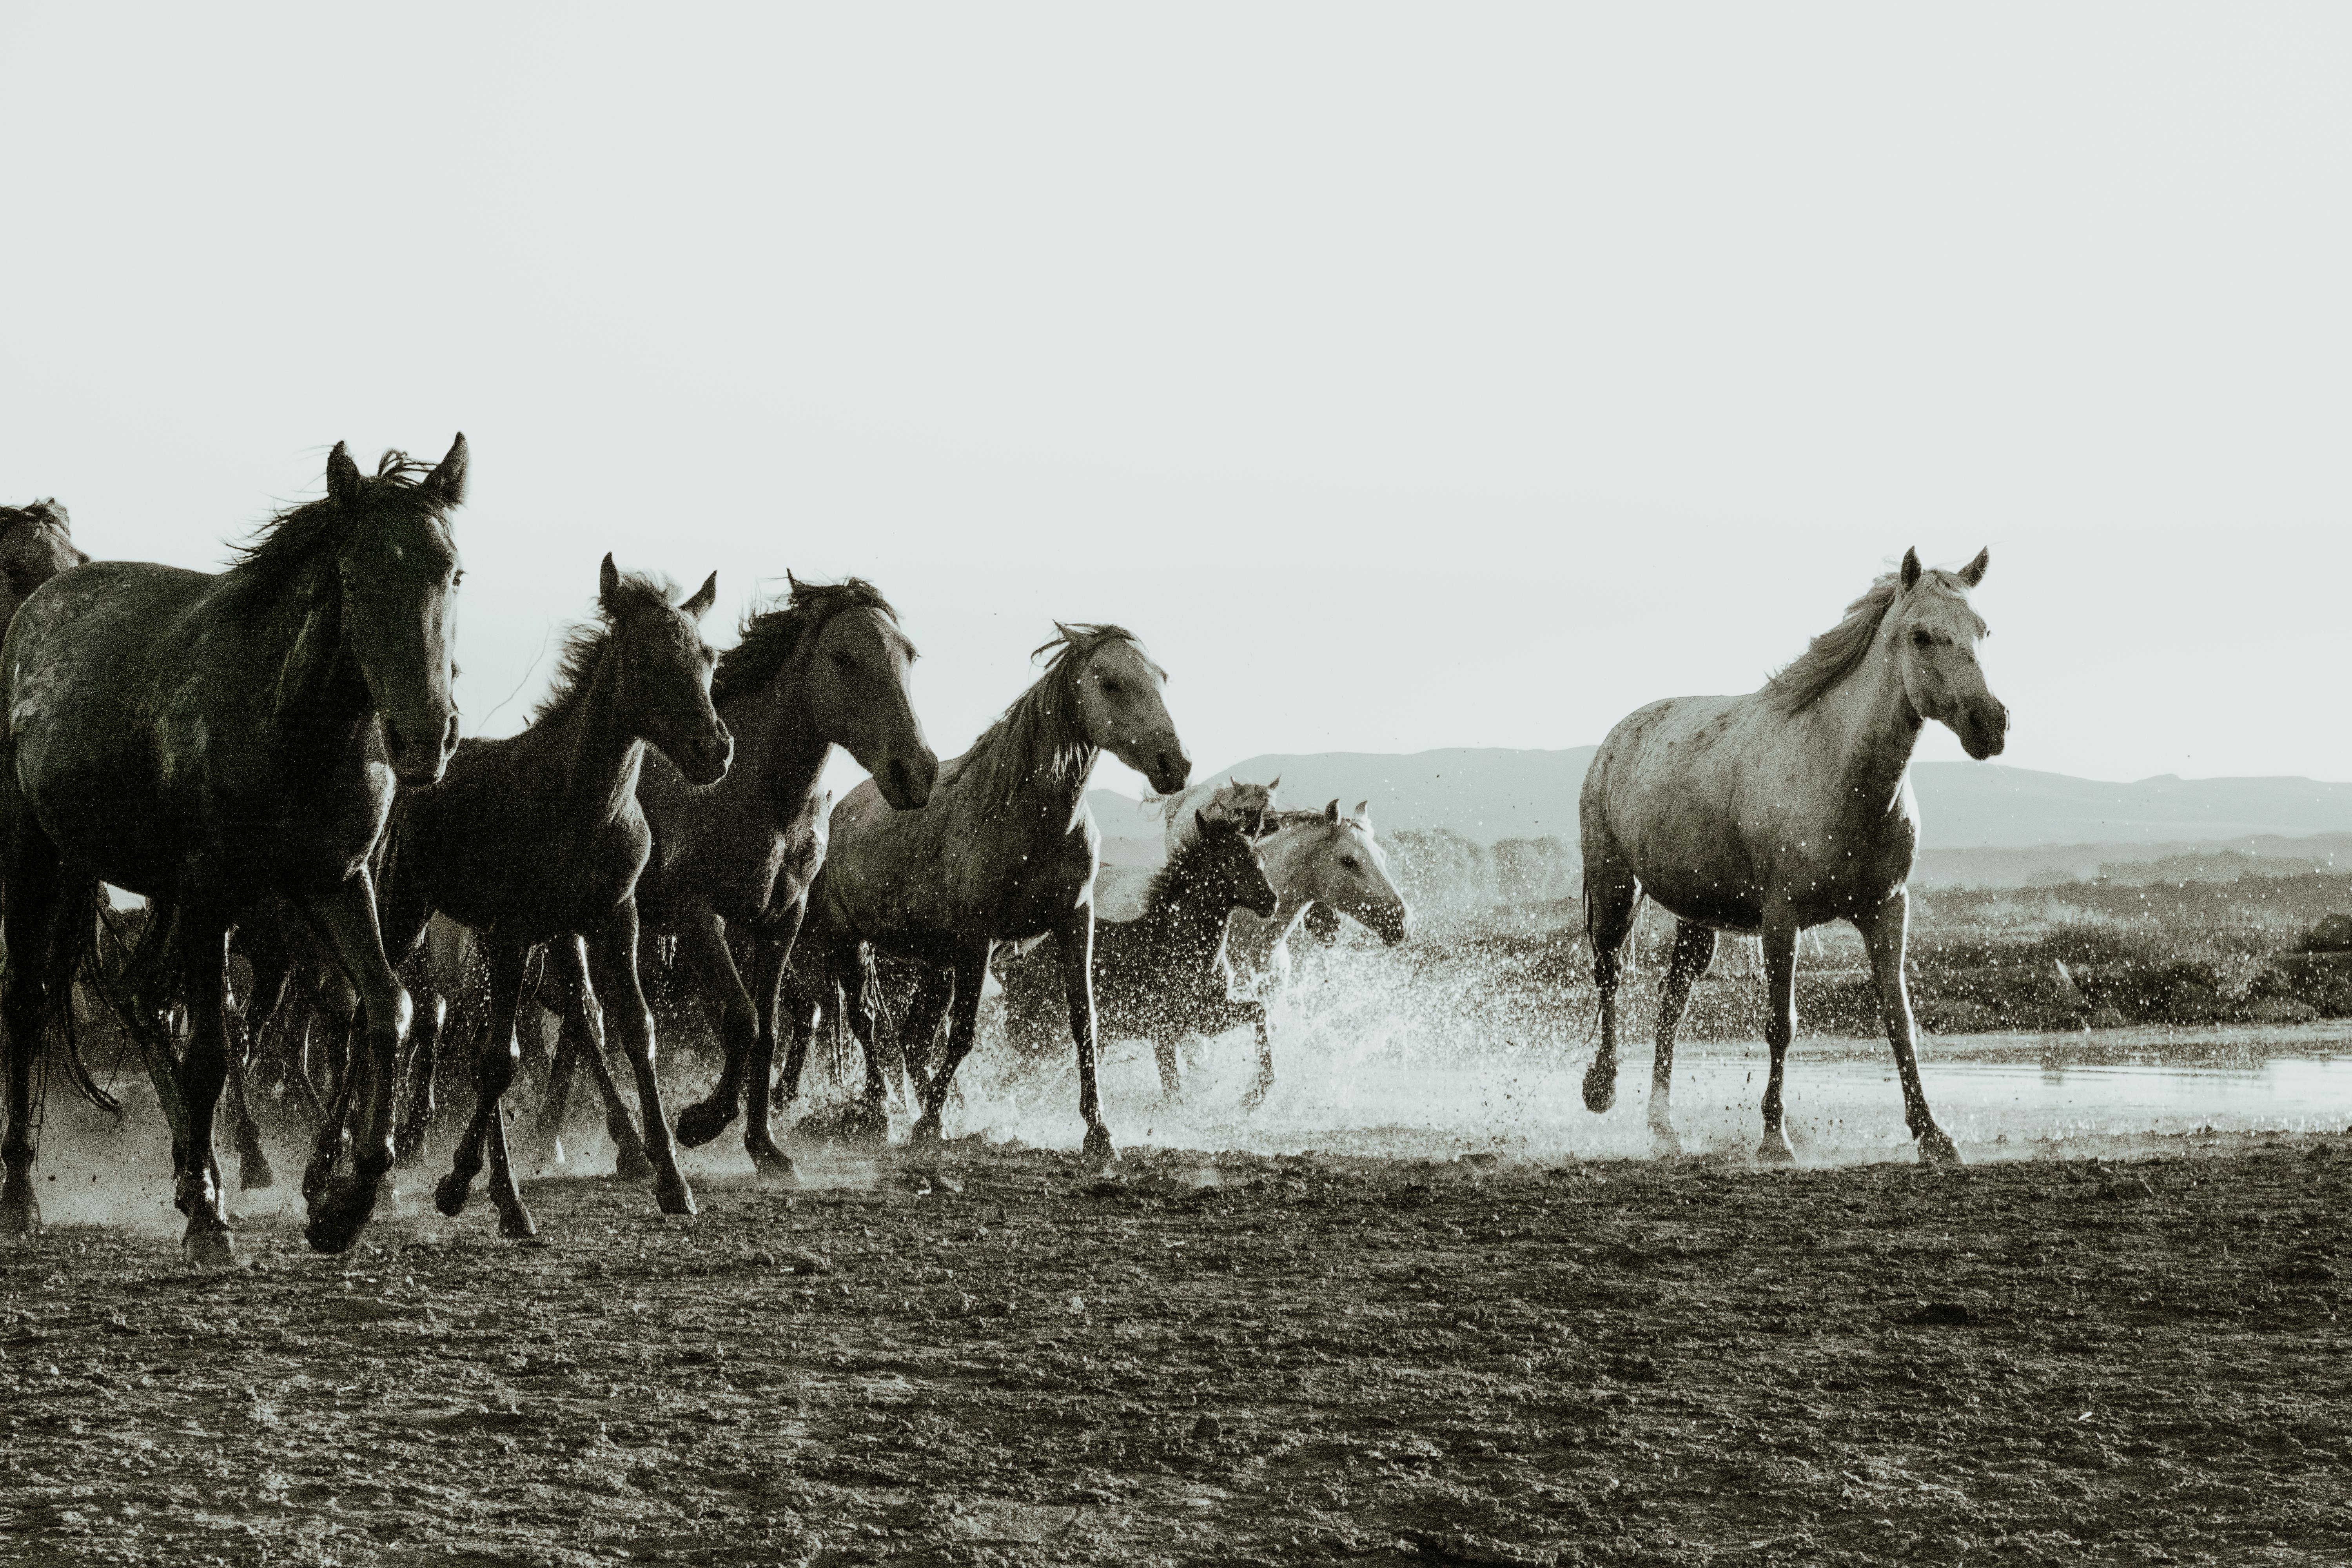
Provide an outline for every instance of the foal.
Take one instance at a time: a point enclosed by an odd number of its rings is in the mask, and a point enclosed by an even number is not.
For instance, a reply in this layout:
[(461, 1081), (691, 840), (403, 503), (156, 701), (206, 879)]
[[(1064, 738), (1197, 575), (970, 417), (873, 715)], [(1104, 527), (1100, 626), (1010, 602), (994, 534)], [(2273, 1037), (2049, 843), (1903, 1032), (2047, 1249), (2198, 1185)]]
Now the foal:
[(509, 1161), (499, 1101), (520, 1059), (513, 1027), (530, 952), (540, 943), (586, 937), (590, 974), (635, 1069), (657, 1199), (664, 1213), (694, 1213), (691, 1191), (677, 1166), (655, 1076), (653, 1022), (638, 981), (636, 885), (653, 841), (635, 793), (646, 745), (656, 747), (692, 783), (711, 784), (727, 772), (733, 741), (709, 700), (715, 657), (696, 626), (716, 599), (715, 573), (690, 599), (672, 606), (668, 589), (644, 576), (619, 574), (609, 553), (602, 562), (598, 621), (574, 633), (565, 650), (555, 689), (522, 732), (506, 739), (463, 742), (439, 785), (402, 797), (384, 841), (383, 926), (389, 950), (403, 960), (415, 950), (436, 910), (475, 931), (489, 971), (489, 1015), (478, 1054), (475, 1110), (435, 1196), (445, 1215), (462, 1212), (488, 1147), (491, 1196), (508, 1237), (536, 1234)]

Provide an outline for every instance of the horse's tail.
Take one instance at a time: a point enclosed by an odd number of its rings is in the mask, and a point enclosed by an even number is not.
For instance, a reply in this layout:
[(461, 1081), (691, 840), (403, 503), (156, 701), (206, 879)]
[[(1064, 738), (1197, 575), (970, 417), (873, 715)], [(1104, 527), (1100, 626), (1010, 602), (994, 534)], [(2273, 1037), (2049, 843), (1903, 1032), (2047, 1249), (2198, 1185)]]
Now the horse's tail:
[(91, 877), (63, 887), (38, 948), (27, 953), (8, 952), (8, 962), (27, 966), (16, 983), (37, 984), (42, 1003), (40, 1038), (36, 1047), (63, 1068), (75, 1090), (91, 1105), (120, 1119), (123, 1111), (119, 1100), (97, 1083), (82, 1056), (74, 998), (78, 981), (128, 1028), (131, 1025), (119, 979), (127, 963), (110, 964), (106, 938), (114, 937), (114, 947), (127, 954), (129, 947), (102, 895), (100, 882)]

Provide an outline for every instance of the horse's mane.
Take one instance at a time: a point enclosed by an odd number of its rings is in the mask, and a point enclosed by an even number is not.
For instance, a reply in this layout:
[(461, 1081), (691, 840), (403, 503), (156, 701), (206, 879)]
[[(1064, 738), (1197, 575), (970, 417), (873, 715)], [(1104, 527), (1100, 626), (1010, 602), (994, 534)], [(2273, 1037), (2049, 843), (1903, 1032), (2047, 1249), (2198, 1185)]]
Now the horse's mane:
[(1145, 912), (1160, 911), (1193, 876), (1200, 863), (1207, 859), (1219, 840), (1241, 836), (1240, 824), (1222, 819), (1211, 819), (1206, 823), (1204, 831), (1186, 840), (1167, 863), (1151, 876), (1145, 892)]
[(1370, 837), (1374, 837), (1370, 825), (1355, 817), (1342, 816), (1335, 823), (1321, 810), (1310, 808), (1279, 808), (1265, 812), (1263, 816), (1265, 837), (1288, 827), (1320, 826), (1357, 828)]
[[(1850, 605), (1839, 624), (1812, 639), (1805, 653), (1769, 677), (1763, 690), (1778, 709), (1793, 715), (1820, 699), (1856, 668), (1868, 655), (1887, 614), (1904, 597), (1898, 574), (1891, 573), (1877, 577), (1864, 595)], [(1965, 585), (1955, 573), (1935, 568), (1925, 570), (1913, 594), (1931, 591), (1965, 599)]]
[(636, 572), (620, 574), (613, 605), (599, 600), (595, 619), (577, 625), (567, 632), (560, 651), (556, 671), (548, 695), (533, 709), (529, 722), (535, 725), (564, 713), (580, 700), (621, 617), (648, 607), (669, 608), (678, 590), (668, 580)]
[(1115, 638), (1140, 647), (1133, 633), (1112, 624), (1056, 624), (1057, 637), (1033, 651), (1032, 659), (1046, 657), (1043, 674), (974, 743), (963, 771), (979, 770), (981, 800), (987, 806), (1001, 805), (1034, 777), (1049, 787), (1066, 787), (1075, 795), (1096, 754), (1080, 724), (1076, 672), (1098, 647)]
[(23, 508), (0, 506), (0, 538), (22, 526), (50, 526), (70, 538), (70, 527), (68, 510), (52, 498), (27, 502)]
[(816, 630), (838, 612), (857, 608), (873, 609), (897, 624), (897, 611), (870, 582), (854, 576), (836, 584), (803, 583), (786, 573), (790, 590), (786, 598), (748, 613), (740, 628), (740, 643), (722, 654), (711, 682), (714, 704), (772, 681), (790, 658), (803, 634)]
[(324, 552), (339, 550), (346, 535), (361, 518), (389, 501), (436, 516), (445, 515), (449, 504), (439, 493), (420, 484), (435, 465), (410, 458), (404, 451), (391, 448), (383, 455), (375, 475), (360, 477), (358, 496), (351, 505), (339, 505), (329, 496), (280, 510), (260, 525), (247, 542), (236, 548), (225, 578), (235, 592), (257, 592), (276, 588)]

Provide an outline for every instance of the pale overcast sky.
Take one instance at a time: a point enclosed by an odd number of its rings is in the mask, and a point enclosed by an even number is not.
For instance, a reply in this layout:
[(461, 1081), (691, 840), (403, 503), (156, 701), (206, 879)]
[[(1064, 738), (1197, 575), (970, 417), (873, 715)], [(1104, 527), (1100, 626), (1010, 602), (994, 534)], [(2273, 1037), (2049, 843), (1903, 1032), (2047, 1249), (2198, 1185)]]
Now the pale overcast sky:
[(1990, 544), (1988, 667), (2015, 716), (2009, 762), (2095, 776), (2291, 773), (2352, 779), (2341, 688), (2352, 463), (2352, 12), (2339, 6), (781, 6), (10, 7), (0, 18), (0, 500), (58, 494), (90, 552), (209, 565), (274, 502), (316, 494), (331, 443), (437, 454), (461, 427), (476, 453), (460, 640), (467, 724), (502, 733), (544, 685), (547, 632), (587, 608), (601, 552), (693, 583), (716, 567), (728, 616), (782, 575), (868, 574), (895, 598), (923, 652), (915, 696), (940, 751), (954, 752), (1019, 689), (1053, 617), (1128, 623), (1171, 669), (1171, 709), (1204, 768), (1260, 751), (1580, 745), (1655, 696), (1750, 689), (1909, 545), (1952, 563)]

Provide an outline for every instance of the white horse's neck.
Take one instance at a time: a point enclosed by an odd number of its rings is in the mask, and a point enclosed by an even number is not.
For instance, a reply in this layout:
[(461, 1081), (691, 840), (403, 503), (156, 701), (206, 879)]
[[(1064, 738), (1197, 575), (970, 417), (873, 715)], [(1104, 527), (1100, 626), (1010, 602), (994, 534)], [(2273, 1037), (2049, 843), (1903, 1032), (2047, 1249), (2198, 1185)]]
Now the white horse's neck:
[(1900, 629), (1891, 607), (1868, 656), (1856, 670), (1825, 694), (1804, 716), (1817, 730), (1817, 742), (1836, 755), (1840, 798), (1874, 821), (1893, 812), (1924, 722), (1904, 689), (1895, 639)]

